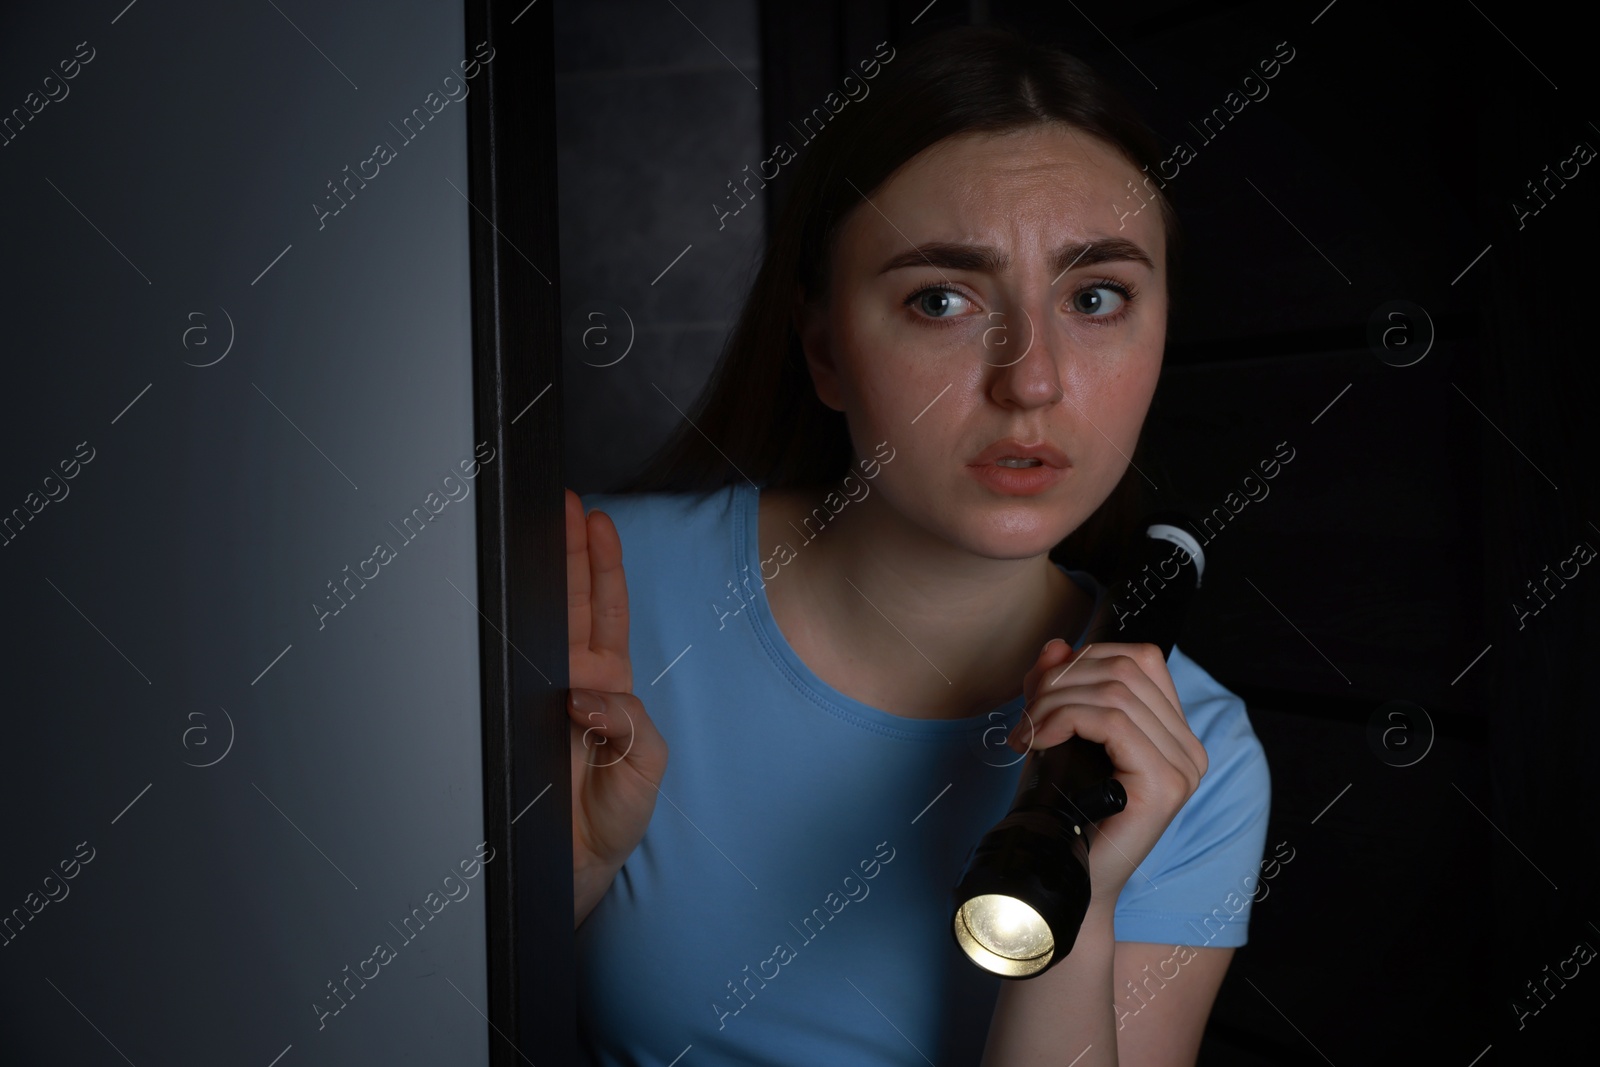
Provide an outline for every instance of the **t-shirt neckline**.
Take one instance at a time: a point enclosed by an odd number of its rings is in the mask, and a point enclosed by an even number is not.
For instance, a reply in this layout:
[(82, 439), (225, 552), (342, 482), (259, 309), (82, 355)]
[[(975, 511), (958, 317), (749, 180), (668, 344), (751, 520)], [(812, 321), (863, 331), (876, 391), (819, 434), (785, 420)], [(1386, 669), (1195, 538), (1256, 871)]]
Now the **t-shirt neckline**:
[[(835, 689), (807, 666), (782, 633), (765, 602), (759, 540), (759, 489), (748, 483), (735, 483), (733, 556), (736, 569), (748, 569), (754, 594), (750, 599), (747, 612), (754, 633), (776, 667), (810, 701), (835, 716), (871, 732), (903, 739), (928, 740), (962, 737), (995, 726), (997, 713), (1010, 726), (1018, 720), (1025, 701), (1021, 694), (990, 712), (953, 719), (924, 719), (896, 715), (853, 698)], [(1057, 562), (1058, 568), (1095, 600), (1091, 618), (1099, 610), (1106, 587), (1087, 571), (1066, 568)], [(1088, 630), (1088, 624), (1071, 644), (1079, 648)], [(793, 551), (804, 552), (803, 545)]]

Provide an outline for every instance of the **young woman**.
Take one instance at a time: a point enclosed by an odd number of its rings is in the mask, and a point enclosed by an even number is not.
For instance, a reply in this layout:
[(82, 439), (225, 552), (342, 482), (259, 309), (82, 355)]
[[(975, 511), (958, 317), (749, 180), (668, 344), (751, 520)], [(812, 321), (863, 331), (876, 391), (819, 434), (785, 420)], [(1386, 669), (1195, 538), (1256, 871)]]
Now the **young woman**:
[[(797, 153), (795, 187), (716, 374), (680, 434), (626, 493), (567, 497), (574, 864), (581, 1028), (601, 1065), (870, 1064), (1192, 1064), (1217, 987), (1244, 933), (1266, 833), (1270, 778), (1242, 703), (1176, 648), (1082, 639), (1105, 585), (1053, 557), (1067, 548), (1125, 541), (1138, 438), (1161, 371), (1175, 216), (1145, 169), (1158, 158), (1150, 135), (1124, 102), (1077, 59), (1000, 31), (961, 29), (879, 57), (876, 82)], [(1039, 978), (1006, 983), (969, 963), (951, 936), (950, 893), (975, 842), (1007, 811), (1027, 754), (1076, 735), (1104, 744), (1130, 799), (1091, 836), (1092, 904), (1071, 953)]]

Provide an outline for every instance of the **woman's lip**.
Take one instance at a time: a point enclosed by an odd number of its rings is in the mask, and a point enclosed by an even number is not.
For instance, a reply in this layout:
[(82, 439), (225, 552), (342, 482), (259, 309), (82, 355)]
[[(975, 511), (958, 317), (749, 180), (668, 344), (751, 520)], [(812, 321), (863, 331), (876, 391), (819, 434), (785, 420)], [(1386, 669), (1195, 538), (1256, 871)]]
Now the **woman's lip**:
[(992, 463), (979, 464), (968, 464), (966, 468), (979, 481), (991, 489), (1006, 495), (1029, 496), (1044, 492), (1064, 477), (1068, 468), (1058, 468), (1045, 464), (1022, 468), (1005, 467)]
[(1025, 444), (1013, 438), (1006, 438), (995, 442), (986, 448), (969, 462), (973, 465), (991, 464), (1000, 459), (1007, 458), (1031, 458), (1040, 460), (1044, 465), (1056, 468), (1063, 468), (1070, 465), (1066, 455), (1045, 440), (1035, 444)]

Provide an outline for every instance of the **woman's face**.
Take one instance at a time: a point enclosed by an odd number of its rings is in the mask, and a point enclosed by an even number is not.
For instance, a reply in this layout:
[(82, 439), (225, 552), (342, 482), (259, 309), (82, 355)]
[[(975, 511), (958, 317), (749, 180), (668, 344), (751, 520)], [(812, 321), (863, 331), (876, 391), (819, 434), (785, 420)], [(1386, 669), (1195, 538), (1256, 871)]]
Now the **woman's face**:
[[(1013, 559), (1042, 554), (1081, 524), (1110, 495), (1129, 463), (1159, 375), (1167, 319), (1162, 215), (1137, 170), (1113, 149), (1075, 128), (1042, 125), (999, 135), (968, 133), (946, 139), (915, 156), (845, 219), (834, 249), (827, 303), (804, 310), (801, 333), (817, 394), (830, 407), (845, 413), (858, 458), (895, 450), (874, 481), (886, 502), (908, 520), (975, 555)], [(1058, 450), (1032, 471), (995, 466), (991, 447), (1006, 440)]]

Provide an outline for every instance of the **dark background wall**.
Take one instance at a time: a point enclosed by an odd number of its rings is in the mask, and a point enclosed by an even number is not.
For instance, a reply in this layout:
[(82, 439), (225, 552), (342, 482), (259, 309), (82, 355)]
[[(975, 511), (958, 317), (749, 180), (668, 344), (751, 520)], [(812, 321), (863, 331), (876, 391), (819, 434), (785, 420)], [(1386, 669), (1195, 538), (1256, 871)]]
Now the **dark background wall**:
[(557, 114), (567, 479), (574, 491), (589, 492), (614, 483), (663, 441), (693, 401), (716, 359), (763, 246), (766, 202), (760, 199), (744, 208), (728, 187), (762, 159), (760, 35), (757, 5), (739, 0), (684, 0), (675, 5), (646, 0), (556, 4)]
[[(1183, 647), (1246, 701), (1274, 770), (1274, 810), (1268, 845), (1286, 841), (1296, 855), (1260, 903), (1213, 1012), (1202, 1063), (1529, 1063), (1573, 1047), (1600, 998), (1600, 978), (1548, 979), (1580, 940), (1600, 948), (1600, 891), (1590, 854), (1600, 809), (1583, 784), (1600, 743), (1591, 675), (1600, 581), (1587, 567), (1537, 603), (1528, 590), (1584, 541), (1597, 547), (1594, 344), (1585, 325), (1600, 188), (1587, 167), (1534, 200), (1525, 185), (1600, 135), (1583, 106), (1594, 99), (1592, 64), (1556, 20), (1525, 21), (1515, 6), (1160, 2), (1088, 11), (1054, 3), (870, 2), (811, 5), (595, 3), (558, 8), (557, 29), (569, 42), (560, 85), (563, 272), (567, 288), (567, 478), (581, 492), (607, 487), (652, 454), (703, 383), (759, 252), (756, 211), (770, 220), (787, 189), (782, 177), (720, 232), (711, 201), (882, 39), (899, 46), (945, 24), (995, 22), (1065, 46), (1119, 84), (1171, 148), (1186, 141), (1195, 153), (1168, 185), (1187, 234), (1162, 383), (1147, 428), (1154, 502), (1208, 516), (1281, 441), (1294, 451), (1265, 498), (1223, 515)], [(1202, 131), (1201, 121), (1285, 41), (1293, 52), (1260, 100)], [(622, 339), (582, 329), (622, 321), (617, 304), (631, 313), (636, 345), (622, 363), (596, 342)], [(581, 301), (611, 301), (600, 320)]]

